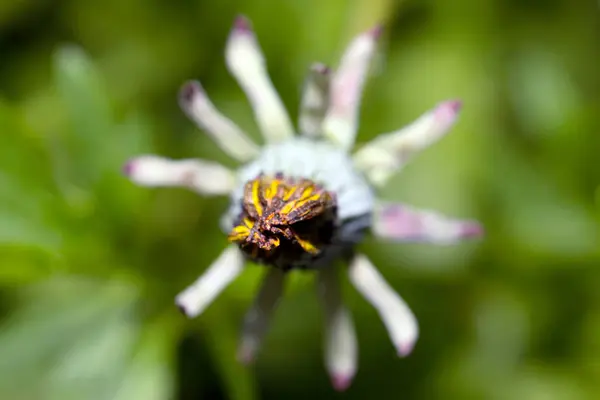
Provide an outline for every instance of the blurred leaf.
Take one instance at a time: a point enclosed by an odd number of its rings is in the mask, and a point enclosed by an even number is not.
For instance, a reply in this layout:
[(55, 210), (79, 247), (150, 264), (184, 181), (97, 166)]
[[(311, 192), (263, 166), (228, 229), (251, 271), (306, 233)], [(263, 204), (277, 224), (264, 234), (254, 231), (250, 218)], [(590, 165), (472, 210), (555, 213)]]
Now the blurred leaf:
[[(114, 118), (110, 100), (102, 82), (99, 72), (85, 53), (77, 47), (64, 47), (55, 54), (55, 72), (58, 89), (72, 122), (71, 129), (65, 134), (51, 142), (55, 167), (75, 223), (70, 230), (77, 235), (106, 235), (109, 241), (131, 232), (142, 216), (140, 206), (149, 193), (139, 189), (121, 174), (121, 170), (127, 159), (141, 153), (150, 153), (150, 123), (144, 115), (136, 112), (120, 123)], [(81, 239), (73, 237), (76, 242)]]
[(117, 400), (143, 399), (148, 400), (160, 400), (172, 398), (173, 386), (173, 325), (169, 319), (163, 319), (146, 325), (142, 336), (131, 361), (122, 377), (122, 382), (116, 394), (112, 399)]
[[(68, 393), (74, 383), (104, 386), (101, 381), (108, 376), (113, 376), (113, 380), (120, 377), (118, 360), (123, 360), (136, 328), (137, 320), (132, 308), (138, 295), (136, 287), (115, 282), (102, 282), (73, 277), (65, 277), (26, 287), (17, 292), (18, 304), (0, 327), (0, 397), (4, 393), (45, 393), (46, 398), (62, 398), (63, 394), (69, 398)], [(89, 378), (88, 382), (78, 379), (83, 377)], [(100, 351), (102, 347), (111, 351)]]
[(140, 211), (140, 204), (146, 202), (150, 193), (135, 185), (122, 174), (122, 169), (128, 159), (141, 154), (148, 154), (152, 152), (150, 140), (151, 136), (151, 124), (146, 116), (138, 113), (129, 115), (122, 123), (115, 126), (116, 136), (111, 143), (111, 150), (105, 156), (108, 169), (100, 181), (96, 191), (97, 201), (101, 206), (102, 212), (111, 217), (113, 222), (135, 221), (136, 216), (132, 215), (132, 211)]
[(68, 134), (62, 136), (58, 146), (64, 146), (67, 154), (55, 154), (59, 159), (66, 155), (67, 161), (59, 160), (65, 164), (61, 167), (68, 170), (67, 177), (85, 189), (90, 189), (90, 185), (95, 185), (102, 180), (109, 179), (113, 181), (120, 176), (121, 167), (126, 159), (137, 153), (148, 151), (150, 147), (148, 142), (149, 134), (148, 123), (142, 115), (133, 115), (127, 118), (123, 124), (119, 124), (114, 116), (112, 106), (99, 72), (84, 51), (76, 47), (64, 47), (55, 53), (55, 77), (58, 90), (72, 123)]
[(597, 398), (590, 393), (577, 376), (573, 376), (558, 369), (549, 368), (540, 366), (524, 368), (510, 380), (510, 384), (502, 385), (498, 385), (497, 390), (490, 390), (489, 395), (491, 399), (498, 400), (527, 399), (532, 400), (591, 400)]
[(3, 222), (0, 227), (0, 243), (35, 245), (48, 249), (57, 249), (61, 242), (61, 237), (51, 222), (50, 206), (54, 199), (49, 195), (34, 188), (30, 190), (23, 188), (22, 181), (14, 179), (14, 176), (9, 176), (0, 171), (0, 218)]
[(29, 245), (12, 245), (4, 244), (0, 246), (0, 255), (2, 262), (0, 265), (0, 285), (7, 287), (18, 287), (24, 284), (28, 284), (51, 277), (53, 273), (64, 269), (64, 259), (56, 254), (51, 254), (44, 250), (37, 250)]
[[(60, 235), (57, 231), (55, 223), (60, 214), (59, 204), (52, 178), (50, 164), (42, 142), (33, 137), (21, 119), (17, 109), (12, 108), (0, 102), (0, 124), (3, 128), (2, 133), (2, 146), (0, 146), (0, 218), (3, 222), (0, 227), (0, 243), (37, 246), (50, 250), (56, 251), (61, 241)], [(3, 264), (0, 269), (9, 267)]]
[(104, 399), (112, 397), (121, 381), (128, 370), (128, 365), (132, 356), (139, 333), (140, 328), (130, 312), (126, 309), (116, 311), (113, 316), (103, 319), (102, 324), (97, 330), (89, 334), (84, 335), (76, 340), (47, 374), (44, 385), (48, 398), (61, 399)]
[[(515, 248), (530, 254), (546, 255), (550, 258), (561, 257), (585, 257), (597, 254), (600, 233), (594, 220), (593, 212), (571, 195), (561, 191), (546, 177), (538, 166), (531, 165), (516, 154), (506, 153), (496, 165), (494, 195), (501, 200), (504, 213), (503, 224), (507, 227), (510, 240)], [(518, 177), (518, 179), (506, 179), (506, 177)], [(571, 268), (570, 264), (564, 267)]]
[(55, 53), (55, 77), (58, 90), (72, 123), (71, 134), (62, 137), (71, 162), (70, 171), (76, 178), (75, 182), (85, 187), (98, 181), (106, 169), (106, 161), (112, 144), (110, 140), (115, 135), (109, 98), (104, 89), (98, 72), (89, 58), (79, 47), (64, 47)]
[(528, 132), (535, 135), (546, 135), (551, 133), (563, 124), (580, 103), (574, 86), (564, 67), (555, 55), (535, 49), (530, 49), (517, 59), (511, 72), (509, 84), (515, 107), (515, 113)]

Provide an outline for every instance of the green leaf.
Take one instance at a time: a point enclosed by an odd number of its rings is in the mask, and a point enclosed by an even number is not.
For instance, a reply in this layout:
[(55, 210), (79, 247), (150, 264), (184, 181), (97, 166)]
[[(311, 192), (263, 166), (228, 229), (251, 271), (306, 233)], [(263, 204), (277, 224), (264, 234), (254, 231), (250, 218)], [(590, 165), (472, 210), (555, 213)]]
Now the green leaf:
[(126, 371), (138, 338), (140, 328), (135, 320), (128, 319), (124, 312), (118, 312), (112, 317), (106, 318), (97, 330), (79, 338), (60, 358), (53, 368), (46, 375), (44, 385), (48, 398), (61, 399), (76, 399), (84, 397), (88, 399), (102, 399), (111, 398)]
[(140, 209), (140, 203), (144, 202), (149, 196), (149, 191), (141, 189), (129, 181), (122, 173), (123, 167), (129, 159), (137, 155), (151, 153), (150, 134), (150, 123), (144, 115), (135, 113), (128, 116), (124, 122), (116, 126), (117, 135), (111, 143), (112, 150), (106, 156), (106, 162), (109, 168), (97, 187), (96, 193), (98, 202), (102, 205), (102, 209), (116, 221), (131, 221), (133, 217), (132, 212)]
[(2, 262), (0, 265), (0, 285), (12, 287), (16, 287), (20, 285), (29, 284), (40, 280), (49, 278), (52, 274), (64, 269), (63, 259), (57, 255), (49, 253), (42, 249), (38, 250), (28, 245), (13, 245), (3, 244), (0, 248), (0, 255)]
[(60, 48), (55, 54), (55, 80), (60, 97), (66, 108), (71, 124), (68, 134), (62, 137), (58, 147), (64, 146), (69, 164), (62, 167), (66, 169), (68, 180), (84, 188), (88, 188), (99, 180), (103, 174), (107, 172), (108, 163), (105, 161), (110, 158), (110, 151), (114, 145), (111, 140), (116, 134), (109, 97), (104, 89), (100, 76), (93, 63), (81, 49), (73, 46)]
[(60, 235), (56, 230), (50, 214), (55, 200), (51, 195), (34, 187), (30, 188), (24, 187), (23, 182), (16, 177), (0, 171), (0, 218), (3, 222), (0, 226), (0, 243), (34, 245), (49, 249), (57, 249), (61, 241)]
[(140, 399), (149, 400), (161, 400), (172, 398), (173, 388), (173, 339), (174, 328), (169, 318), (163, 318), (147, 325), (135, 353), (128, 366), (127, 370), (122, 377), (122, 381), (113, 399), (120, 400)]
[(133, 185), (120, 173), (127, 160), (137, 154), (150, 152), (150, 123), (146, 116), (134, 111), (121, 122), (117, 121), (113, 112), (109, 95), (106, 91), (99, 72), (90, 58), (78, 47), (64, 47), (55, 53), (55, 78), (59, 93), (68, 114), (71, 125), (66, 134), (51, 142), (56, 168), (69, 197), (69, 203), (79, 218), (97, 215), (98, 211), (107, 215), (106, 222), (119, 217), (119, 213), (127, 214), (139, 205), (140, 195), (134, 194)]
[[(2, 223), (0, 227), (0, 244), (23, 245), (36, 246), (49, 250), (57, 250), (61, 242), (61, 238), (56, 226), (56, 222), (60, 217), (60, 203), (51, 170), (49, 158), (45, 151), (43, 141), (33, 135), (23, 122), (18, 110), (0, 102), (0, 126), (2, 126), (2, 146), (0, 146), (0, 219)], [(0, 269), (9, 267), (4, 265)]]
[[(0, 398), (39, 397), (42, 392), (45, 399), (58, 399), (81, 398), (82, 390), (98, 396), (111, 387), (116, 388), (130, 355), (138, 325), (133, 308), (138, 295), (136, 288), (119, 282), (111, 282), (72, 277), (63, 277), (23, 288), (17, 292), (19, 301), (9, 317), (0, 327)], [(91, 399), (97, 397), (82, 396)]]

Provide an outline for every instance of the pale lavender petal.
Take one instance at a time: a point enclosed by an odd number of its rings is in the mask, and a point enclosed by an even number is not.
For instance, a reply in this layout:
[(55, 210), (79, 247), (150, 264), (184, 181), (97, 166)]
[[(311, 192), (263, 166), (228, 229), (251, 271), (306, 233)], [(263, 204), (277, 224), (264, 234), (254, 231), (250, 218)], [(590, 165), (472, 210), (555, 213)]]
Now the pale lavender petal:
[(317, 137), (322, 135), (323, 122), (329, 103), (329, 94), (331, 75), (331, 71), (326, 65), (316, 63), (312, 65), (309, 75), (306, 80), (304, 87), (299, 116), (299, 128), (301, 134), (311, 137)]
[(375, 307), (388, 331), (390, 337), (397, 350), (399, 356), (406, 356), (411, 352), (418, 337), (419, 332), (418, 323), (414, 315), (407, 304), (389, 285), (366, 256), (359, 254), (352, 260), (348, 271), (351, 282), (364, 297), (368, 301)]
[(354, 325), (350, 313), (342, 302), (339, 278), (335, 267), (326, 267), (318, 271), (318, 292), (325, 315), (325, 364), (335, 390), (341, 391), (346, 390), (350, 385), (357, 370), (358, 358), (358, 347)]
[(266, 333), (273, 313), (283, 293), (284, 285), (285, 272), (278, 268), (270, 268), (267, 272), (254, 304), (251, 309), (247, 312), (244, 322), (241, 341), (238, 350), (238, 359), (242, 362), (247, 364), (253, 361)]
[(478, 222), (471, 220), (463, 220), (453, 219), (436, 212), (425, 210), (420, 210), (401, 204), (381, 203), (376, 208), (372, 229), (377, 236), (394, 240), (411, 242), (419, 241), (437, 244), (453, 244), (465, 239), (481, 237), (484, 233), (483, 227)]
[(229, 70), (237, 80), (249, 99), (253, 109), (259, 126), (267, 142), (277, 142), (292, 137), (295, 131), (286, 110), (273, 85), (268, 75), (264, 58), (249, 21), (243, 17), (238, 17), (230, 34), (226, 49), (226, 60)]
[(191, 285), (182, 292), (176, 298), (176, 304), (183, 313), (190, 318), (195, 317), (202, 313), (209, 304), (243, 271), (244, 263), (244, 259), (242, 254), (236, 246), (230, 246), (224, 250), (221, 254), (205, 272)]
[(190, 119), (196, 123), (198, 127), (206, 131), (222, 150), (229, 155), (239, 161), (245, 162), (257, 156), (259, 152), (259, 147), (234, 123), (219, 112), (207, 96), (200, 83), (196, 81), (191, 81), (184, 84), (180, 92), (179, 98), (180, 106)]
[(217, 163), (193, 159), (175, 160), (149, 155), (145, 155), (129, 160), (123, 168), (123, 173), (133, 182), (141, 186), (154, 187), (185, 187), (204, 195), (218, 195), (229, 194), (235, 187), (235, 176), (230, 170)]
[(324, 120), (324, 133), (330, 140), (348, 150), (353, 146), (358, 128), (359, 111), (362, 93), (369, 66), (375, 54), (377, 41), (381, 33), (381, 27), (379, 26), (358, 36), (350, 43), (345, 52), (338, 68), (333, 77), (331, 88), (330, 105)]
[(461, 107), (461, 102), (456, 100), (442, 102), (432, 110), (426, 113), (409, 125), (395, 132), (380, 135), (360, 148), (353, 157), (358, 168), (365, 173), (372, 183), (379, 186), (383, 186), (393, 174), (402, 169), (414, 155), (430, 146), (446, 134), (456, 121)]

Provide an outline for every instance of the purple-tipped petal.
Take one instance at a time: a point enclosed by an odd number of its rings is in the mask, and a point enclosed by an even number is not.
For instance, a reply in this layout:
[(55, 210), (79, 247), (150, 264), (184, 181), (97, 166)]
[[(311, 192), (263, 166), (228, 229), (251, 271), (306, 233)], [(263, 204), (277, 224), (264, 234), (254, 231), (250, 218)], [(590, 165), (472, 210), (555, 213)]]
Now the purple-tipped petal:
[(304, 86), (299, 115), (299, 129), (301, 134), (311, 137), (318, 137), (322, 135), (323, 131), (323, 121), (329, 105), (329, 98), (331, 78), (331, 70), (325, 65), (320, 63), (316, 63), (312, 65)]
[(231, 171), (217, 163), (198, 160), (174, 160), (150, 155), (146, 155), (130, 160), (123, 168), (125, 174), (133, 182), (141, 186), (154, 187), (184, 187), (189, 188), (199, 193), (209, 195), (216, 195), (229, 194), (235, 185), (235, 177)]
[(366, 256), (359, 254), (351, 261), (348, 271), (350, 281), (363, 296), (378, 312), (399, 355), (407, 355), (414, 346), (419, 334), (418, 322), (409, 307), (405, 302), (389, 285)]
[(462, 224), (461, 230), (461, 234), (463, 238), (477, 238), (481, 237), (485, 235), (485, 230), (483, 226), (479, 223), (470, 221), (467, 221)]
[(219, 112), (215, 107), (206, 94), (200, 83), (196, 81), (188, 81), (181, 88), (179, 94), (179, 102), (182, 109), (191, 120), (201, 129), (205, 130), (221, 149), (229, 155), (239, 161), (246, 162), (257, 156), (259, 152), (259, 148), (238, 126)]
[(133, 175), (134, 171), (135, 164), (134, 161), (128, 161), (122, 168), (122, 172), (125, 176), (129, 176)]
[(400, 343), (395, 346), (397, 348), (399, 357), (406, 357), (411, 354), (414, 348), (415, 343), (413, 342), (410, 342), (406, 343)]
[(441, 102), (433, 109), (423, 115), (409, 125), (397, 131), (380, 135), (360, 148), (354, 155), (354, 160), (358, 168), (363, 171), (374, 185), (383, 186), (393, 174), (400, 170), (418, 153), (424, 150), (444, 136), (456, 122), (462, 103), (457, 100)]
[(189, 108), (197, 97), (203, 95), (203, 89), (199, 82), (195, 81), (189, 81), (184, 83), (181, 88), (179, 92), (180, 105), (184, 110)]
[(401, 204), (381, 203), (376, 210), (373, 223), (373, 232), (380, 237), (398, 241), (415, 242), (425, 242), (437, 244), (454, 244), (463, 239), (478, 237), (483, 235), (483, 227), (475, 221), (453, 219), (436, 212), (425, 210), (420, 210)]
[(325, 318), (325, 335), (324, 339), (325, 365), (336, 390), (345, 390), (350, 384), (357, 370), (358, 358), (358, 345), (353, 322), (350, 314), (342, 301), (338, 272), (335, 267), (331, 266), (319, 270), (317, 284), (318, 293)]
[(384, 28), (383, 24), (379, 24), (375, 26), (368, 31), (368, 34), (376, 40), (380, 38), (384, 30)]
[(324, 133), (333, 142), (346, 149), (350, 149), (354, 143), (358, 127), (358, 120), (361, 97), (368, 70), (376, 50), (377, 37), (380, 32), (379, 28), (375, 28), (358, 36), (350, 43), (345, 52), (338, 68), (334, 75), (331, 87), (331, 102), (324, 121)]
[(458, 115), (462, 107), (462, 102), (459, 100), (451, 100), (439, 104), (434, 110), (435, 116), (442, 124), (452, 124)]
[(341, 392), (346, 391), (350, 386), (352, 382), (353, 376), (343, 375), (334, 375), (331, 379), (332, 385), (335, 390)]
[(321, 63), (315, 63), (311, 65), (311, 72), (322, 75), (328, 75), (331, 73), (331, 69), (326, 65)]
[(177, 296), (175, 301), (176, 305), (187, 317), (192, 318), (197, 316), (242, 272), (244, 264), (244, 259), (238, 248), (234, 246), (230, 246), (222, 252), (220, 256), (213, 263), (196, 281)]
[(242, 33), (252, 33), (252, 25), (250, 21), (246, 16), (242, 15), (239, 15), (235, 18), (233, 26), (235, 31)]
[(261, 50), (254, 34), (248, 34), (250, 23), (244, 18), (237, 18), (230, 34), (226, 48), (226, 62), (229, 70), (236, 79), (246, 94), (252, 106), (258, 124), (265, 139), (269, 142), (277, 142), (292, 137), (295, 131), (286, 110), (273, 85), (268, 75), (264, 58)]

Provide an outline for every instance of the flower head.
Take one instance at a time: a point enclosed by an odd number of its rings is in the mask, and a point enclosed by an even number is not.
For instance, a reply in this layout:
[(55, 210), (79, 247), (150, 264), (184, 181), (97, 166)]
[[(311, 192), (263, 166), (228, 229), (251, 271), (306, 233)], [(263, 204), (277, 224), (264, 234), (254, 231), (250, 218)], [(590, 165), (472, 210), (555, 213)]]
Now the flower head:
[(235, 124), (220, 113), (209, 99), (198, 82), (188, 82), (181, 89), (180, 104), (186, 114), (215, 140), (222, 150), (244, 164), (235, 172), (215, 163), (202, 160), (171, 160), (154, 156), (140, 156), (128, 162), (123, 171), (134, 182), (143, 186), (184, 186), (203, 195), (230, 195), (230, 206), (220, 222), (230, 244), (197, 281), (176, 296), (176, 304), (189, 318), (199, 315), (226, 286), (242, 273), (246, 259), (266, 265), (266, 274), (254, 304), (245, 318), (239, 352), (241, 361), (249, 362), (255, 358), (275, 307), (283, 292), (285, 274), (294, 268), (316, 270), (318, 291), (324, 311), (326, 324), (325, 362), (335, 388), (343, 391), (350, 383), (357, 369), (357, 342), (351, 315), (342, 302), (336, 260), (347, 261), (346, 272), (352, 284), (377, 309), (400, 357), (410, 354), (418, 336), (417, 320), (406, 303), (389, 285), (366, 256), (355, 251), (355, 247), (369, 232), (378, 237), (406, 242), (413, 241), (446, 244), (483, 234), (478, 222), (456, 220), (433, 212), (381, 201), (375, 198), (376, 189), (382, 186), (416, 154), (445, 135), (456, 120), (461, 104), (457, 101), (444, 101), (406, 127), (377, 137), (351, 154), (357, 130), (361, 92), (381, 29), (377, 27), (358, 36), (351, 42), (335, 72), (321, 64), (315, 64), (310, 68), (303, 93), (297, 134), (268, 76), (262, 54), (248, 20), (240, 16), (235, 22), (226, 47), (227, 66), (248, 96), (266, 144), (260, 148)]

